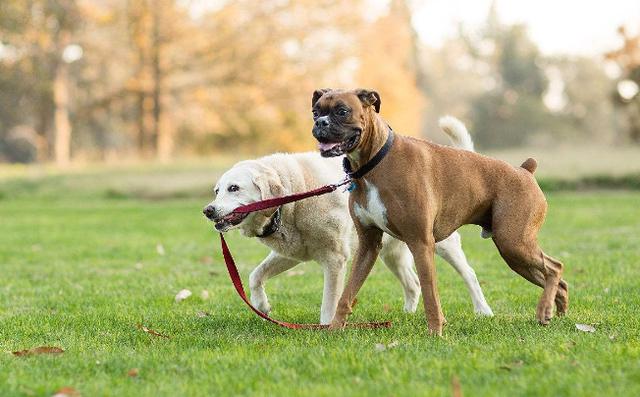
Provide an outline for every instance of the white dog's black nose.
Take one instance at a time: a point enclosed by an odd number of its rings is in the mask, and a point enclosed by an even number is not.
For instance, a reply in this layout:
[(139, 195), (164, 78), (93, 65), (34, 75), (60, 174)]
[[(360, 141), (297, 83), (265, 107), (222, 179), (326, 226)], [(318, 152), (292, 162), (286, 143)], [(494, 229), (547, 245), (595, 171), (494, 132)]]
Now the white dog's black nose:
[(210, 205), (206, 205), (203, 210), (203, 214), (209, 219), (214, 219), (216, 214), (216, 210), (214, 206)]

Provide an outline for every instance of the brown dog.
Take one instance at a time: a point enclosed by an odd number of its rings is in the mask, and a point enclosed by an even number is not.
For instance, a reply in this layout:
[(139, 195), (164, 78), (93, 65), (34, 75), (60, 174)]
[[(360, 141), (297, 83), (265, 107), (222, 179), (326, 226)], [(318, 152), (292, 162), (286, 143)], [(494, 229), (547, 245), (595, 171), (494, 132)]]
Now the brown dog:
[[(439, 145), (413, 138), (396, 135), (388, 153), (376, 167), (356, 182), (355, 190), (350, 194), (350, 212), (356, 227), (359, 242), (348, 283), (342, 295), (331, 328), (343, 328), (357, 294), (377, 258), (383, 231), (406, 242), (412, 252), (420, 281), (429, 331), (441, 336), (444, 320), (438, 295), (434, 262), (434, 243), (442, 240), (464, 224), (481, 225), (484, 235), (491, 235), (502, 257), (513, 270), (534, 284), (544, 289), (537, 308), (536, 316), (540, 324), (547, 325), (551, 319), (554, 299), (558, 315), (564, 314), (568, 307), (568, 285), (561, 279), (563, 264), (544, 253), (538, 245), (537, 234), (544, 220), (547, 207), (545, 198), (533, 176), (536, 166), (535, 160), (529, 159), (519, 168), (476, 153)], [(379, 152), (392, 131), (378, 114), (381, 102), (377, 92), (365, 90), (323, 90), (314, 91), (312, 102), (314, 120), (313, 135), (318, 140), (321, 153), (325, 158), (346, 154), (353, 170), (358, 170)]]

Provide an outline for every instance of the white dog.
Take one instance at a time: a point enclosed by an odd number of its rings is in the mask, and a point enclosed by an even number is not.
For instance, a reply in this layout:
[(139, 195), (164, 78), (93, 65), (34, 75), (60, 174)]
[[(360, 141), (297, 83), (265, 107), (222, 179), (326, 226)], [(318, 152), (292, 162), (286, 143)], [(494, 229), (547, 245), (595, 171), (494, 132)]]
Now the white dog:
[[(323, 185), (339, 182), (344, 176), (340, 159), (323, 159), (316, 152), (296, 154), (275, 154), (258, 159), (239, 162), (222, 175), (215, 187), (215, 198), (203, 211), (207, 217), (214, 222), (217, 230), (224, 232), (238, 227), (246, 237), (256, 237), (273, 251), (251, 272), (249, 284), (252, 304), (267, 314), (271, 309), (264, 288), (265, 281), (303, 262), (314, 260), (324, 268), (324, 285), (320, 319), (321, 324), (329, 324), (333, 318), (343, 286), (346, 264), (352, 250), (351, 243), (354, 233), (348, 210), (348, 194), (339, 191), (285, 205), (276, 210), (267, 210), (246, 215), (231, 214), (233, 210), (241, 205), (279, 196), (307, 191)], [(404, 311), (415, 312), (420, 293), (419, 281), (413, 267), (413, 259), (406, 244), (385, 234), (380, 258), (399, 280), (404, 290)], [(475, 312), (482, 315), (493, 316), (492, 311), (486, 301), (473, 269), (469, 266), (462, 248), (460, 235), (456, 232), (436, 245), (436, 253), (451, 264), (462, 277), (471, 296)], [(440, 120), (440, 126), (450, 137), (456, 147), (473, 151), (473, 143), (464, 125), (453, 117), (446, 117)]]

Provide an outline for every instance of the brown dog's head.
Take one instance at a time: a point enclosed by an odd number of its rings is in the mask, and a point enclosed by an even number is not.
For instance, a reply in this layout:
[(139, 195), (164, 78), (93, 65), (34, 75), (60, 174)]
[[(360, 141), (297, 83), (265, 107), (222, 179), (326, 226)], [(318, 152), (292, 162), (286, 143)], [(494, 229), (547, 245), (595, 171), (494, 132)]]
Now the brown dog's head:
[(318, 140), (320, 153), (324, 157), (334, 157), (353, 151), (359, 144), (371, 111), (379, 112), (381, 101), (378, 92), (363, 89), (347, 90), (322, 89), (314, 91), (312, 99), (312, 108), (314, 123), (312, 131), (314, 137)]

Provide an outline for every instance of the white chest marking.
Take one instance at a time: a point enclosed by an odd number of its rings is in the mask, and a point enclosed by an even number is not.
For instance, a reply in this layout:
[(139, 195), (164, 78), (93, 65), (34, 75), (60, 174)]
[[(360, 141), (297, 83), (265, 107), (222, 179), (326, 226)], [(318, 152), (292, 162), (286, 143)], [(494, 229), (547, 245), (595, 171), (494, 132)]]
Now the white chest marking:
[(375, 226), (387, 233), (393, 236), (393, 233), (388, 228), (386, 212), (386, 208), (381, 200), (378, 189), (372, 184), (366, 181), (364, 181), (366, 196), (366, 208), (364, 208), (357, 203), (354, 203), (354, 213), (360, 222), (362, 224), (368, 226)]

